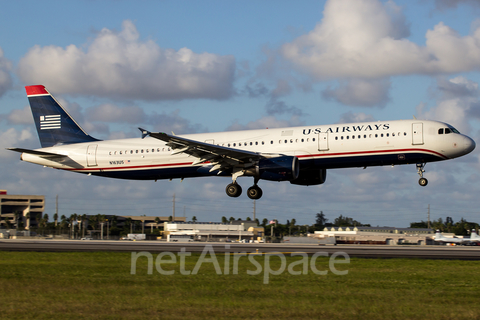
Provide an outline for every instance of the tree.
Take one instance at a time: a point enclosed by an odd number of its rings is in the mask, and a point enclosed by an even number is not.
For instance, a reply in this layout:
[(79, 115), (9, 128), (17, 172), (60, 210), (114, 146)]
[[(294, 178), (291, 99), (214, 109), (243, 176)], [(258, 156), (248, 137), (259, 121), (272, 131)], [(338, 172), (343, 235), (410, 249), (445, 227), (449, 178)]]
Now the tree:
[(235, 218), (234, 217), (230, 217), (229, 220), (231, 222), (235, 220)]
[(224, 216), (222, 216), (221, 220), (223, 224), (224, 224), (228, 223), (228, 219)]
[(248, 217), (247, 216), (246, 221), (251, 221), (251, 219), (252, 218)]
[(197, 220), (196, 216), (193, 216), (192, 219), (193, 222), (196, 222)]
[(160, 222), (160, 218), (158, 217), (155, 218), (156, 227), (158, 230), (158, 225)]
[(422, 220), (421, 222), (414, 222), (410, 223), (410, 228), (428, 228), (428, 222)]
[(362, 224), (358, 221), (354, 220), (353, 218), (341, 215), (339, 217), (334, 220), (334, 225), (340, 227), (360, 226), (362, 226)]
[(316, 214), (316, 220), (315, 227), (319, 230), (323, 229), (325, 226), (325, 224), (328, 220), (325, 216), (323, 212), (324, 211), (320, 211), (320, 212)]
[(261, 224), (264, 228), (268, 223), (268, 219), (264, 218), (262, 221), (262, 224)]
[(53, 216), (54, 221), (55, 225), (55, 227), (57, 227), (58, 219), (58, 215), (56, 212)]

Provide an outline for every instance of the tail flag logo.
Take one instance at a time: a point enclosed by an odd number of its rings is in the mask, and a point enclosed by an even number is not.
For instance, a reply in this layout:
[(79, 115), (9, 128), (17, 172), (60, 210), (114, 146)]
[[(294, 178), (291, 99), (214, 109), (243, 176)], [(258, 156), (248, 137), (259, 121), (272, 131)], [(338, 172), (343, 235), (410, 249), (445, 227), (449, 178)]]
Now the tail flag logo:
[(56, 129), (60, 129), (61, 127), (61, 115), (48, 115), (44, 116), (40, 116), (40, 129), (43, 130)]

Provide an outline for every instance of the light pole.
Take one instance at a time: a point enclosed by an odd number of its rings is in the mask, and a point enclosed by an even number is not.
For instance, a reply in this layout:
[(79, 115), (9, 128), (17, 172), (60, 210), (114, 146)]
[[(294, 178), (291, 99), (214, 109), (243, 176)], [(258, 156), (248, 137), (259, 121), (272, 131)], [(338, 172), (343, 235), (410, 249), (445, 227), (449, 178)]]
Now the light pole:
[(108, 219), (106, 219), (107, 225), (107, 240), (109, 240), (109, 223)]
[(104, 222), (102, 222), (100, 223), (101, 227), (101, 240), (103, 240), (103, 228)]

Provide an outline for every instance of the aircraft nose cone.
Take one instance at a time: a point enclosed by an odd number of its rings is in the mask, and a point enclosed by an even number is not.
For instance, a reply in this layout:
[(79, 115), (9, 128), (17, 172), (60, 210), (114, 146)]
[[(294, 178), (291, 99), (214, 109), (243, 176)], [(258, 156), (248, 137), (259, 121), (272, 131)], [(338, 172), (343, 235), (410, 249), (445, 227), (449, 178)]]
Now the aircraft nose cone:
[(471, 152), (475, 149), (476, 145), (475, 141), (472, 139), (466, 136), (464, 137), (464, 141), (465, 153), (467, 154)]

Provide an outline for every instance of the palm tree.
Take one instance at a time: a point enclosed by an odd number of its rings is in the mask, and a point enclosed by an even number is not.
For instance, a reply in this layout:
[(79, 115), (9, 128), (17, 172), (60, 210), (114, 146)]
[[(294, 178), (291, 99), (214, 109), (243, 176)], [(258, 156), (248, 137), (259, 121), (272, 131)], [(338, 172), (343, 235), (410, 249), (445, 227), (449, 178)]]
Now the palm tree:
[(196, 216), (193, 216), (192, 219), (193, 222), (196, 222), (197, 220)]
[(57, 227), (58, 215), (56, 212), (53, 216), (54, 221), (55, 223), (55, 227)]
[(156, 227), (158, 230), (158, 225), (160, 222), (160, 218), (158, 217), (155, 218)]

